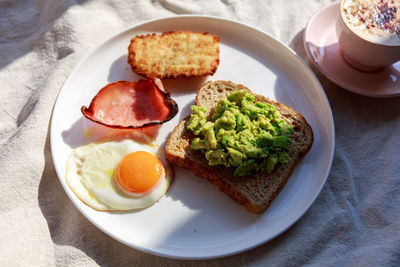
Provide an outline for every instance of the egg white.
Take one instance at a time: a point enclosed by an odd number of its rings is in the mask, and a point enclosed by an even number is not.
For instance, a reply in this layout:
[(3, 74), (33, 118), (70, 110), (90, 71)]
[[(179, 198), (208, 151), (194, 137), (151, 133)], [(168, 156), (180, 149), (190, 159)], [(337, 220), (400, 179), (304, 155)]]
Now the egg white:
[[(125, 211), (145, 208), (157, 202), (167, 191), (172, 181), (172, 172), (165, 158), (158, 155), (156, 147), (137, 143), (131, 140), (124, 140), (119, 142), (112, 141), (101, 143), (92, 143), (77, 148), (72, 151), (67, 162), (66, 175), (66, 182), (77, 197), (87, 205), (99, 211)], [(140, 196), (132, 196), (125, 193), (117, 186), (115, 179), (115, 172), (116, 168), (123, 157), (135, 151), (147, 151), (160, 158), (163, 165), (165, 174), (160, 183), (146, 195)]]

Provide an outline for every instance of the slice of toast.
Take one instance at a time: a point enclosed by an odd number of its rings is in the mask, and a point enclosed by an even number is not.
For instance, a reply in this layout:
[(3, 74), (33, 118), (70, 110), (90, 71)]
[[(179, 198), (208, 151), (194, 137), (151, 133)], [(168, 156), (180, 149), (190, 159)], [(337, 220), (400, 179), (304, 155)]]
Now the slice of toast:
[[(290, 162), (278, 164), (273, 171), (269, 174), (265, 172), (257, 172), (247, 176), (235, 176), (233, 167), (228, 168), (220, 165), (214, 166), (210, 166), (203, 153), (199, 150), (195, 151), (190, 148), (190, 143), (195, 136), (190, 131), (186, 129), (186, 123), (190, 116), (187, 117), (177, 125), (169, 137), (166, 144), (166, 158), (170, 163), (188, 170), (192, 172), (196, 175), (207, 180), (233, 199), (233, 200), (242, 205), (250, 212), (255, 213), (262, 213), (276, 197), (288, 180), (300, 158), (304, 156), (310, 149), (314, 140), (312, 128), (301, 114), (282, 104), (273, 101), (263, 96), (252, 93), (255, 97), (255, 101), (267, 102), (274, 105), (286, 121), (296, 130), (292, 136), (292, 143), (288, 148), (288, 153), (291, 158)], [(195, 104), (206, 108), (210, 114), (217, 103), (222, 97), (226, 97), (233, 92), (242, 89), (250, 90), (242, 85), (238, 85), (228, 81), (209, 81), (199, 88), (197, 93)]]
[(219, 37), (208, 33), (199, 33), (187, 31), (173, 31), (160, 34), (162, 35), (151, 34), (132, 38), (128, 50), (128, 61), (133, 71), (146, 77), (156, 77), (161, 79), (170, 78), (179, 78), (200, 77), (214, 74), (219, 64)]

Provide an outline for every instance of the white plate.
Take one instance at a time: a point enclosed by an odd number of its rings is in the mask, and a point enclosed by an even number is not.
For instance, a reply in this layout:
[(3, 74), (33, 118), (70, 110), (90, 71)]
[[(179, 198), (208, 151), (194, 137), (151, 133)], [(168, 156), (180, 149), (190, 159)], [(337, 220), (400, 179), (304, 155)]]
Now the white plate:
[[(55, 167), (60, 181), (71, 201), (84, 216), (105, 233), (127, 245), (146, 252), (167, 257), (198, 259), (222, 257), (247, 250), (271, 240), (295, 223), (313, 203), (323, 186), (328, 175), (332, 161), (334, 148), (334, 126), (331, 110), (325, 94), (319, 82), (304, 61), (290, 49), (265, 33), (250, 26), (220, 18), (205, 16), (179, 16), (154, 20), (139, 24), (124, 30), (102, 44), (83, 59), (70, 75), (60, 92), (54, 108), (51, 124), (51, 149)], [(168, 31), (178, 29), (207, 32), (218, 35), (221, 41), (220, 52), (220, 64), (214, 76), (209, 76), (207, 80), (228, 80), (246, 85), (254, 91), (290, 106), (304, 115), (314, 130), (315, 140), (311, 150), (300, 162), (286, 185), (267, 211), (260, 215), (251, 214), (207, 182), (179, 168), (175, 168), (175, 180), (166, 196), (149, 208), (141, 211), (125, 213), (98, 212), (83, 204), (74, 194), (67, 185), (64, 177), (67, 158), (74, 147), (89, 142), (84, 136), (85, 129), (94, 125), (81, 116), (80, 107), (89, 104), (93, 96), (106, 84), (118, 80), (135, 80), (141, 77), (132, 73), (126, 61), (127, 48), (132, 37), (138, 34)], [(180, 111), (175, 118), (161, 127), (156, 142), (162, 145), (174, 127), (189, 111), (189, 106), (193, 103), (196, 90), (205, 79), (193, 79), (189, 80), (165, 81), (165, 86), (179, 105)]]

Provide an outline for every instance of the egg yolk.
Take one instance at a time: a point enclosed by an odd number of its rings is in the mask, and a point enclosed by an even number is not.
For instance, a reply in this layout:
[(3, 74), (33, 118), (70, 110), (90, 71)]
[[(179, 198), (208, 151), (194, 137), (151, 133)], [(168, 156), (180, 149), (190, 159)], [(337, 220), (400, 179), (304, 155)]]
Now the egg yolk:
[(128, 192), (133, 193), (144, 193), (149, 190), (156, 185), (161, 176), (163, 171), (163, 167), (161, 161), (151, 153), (144, 151), (138, 151), (127, 155), (122, 159), (117, 168), (116, 173), (116, 180), (122, 188)]

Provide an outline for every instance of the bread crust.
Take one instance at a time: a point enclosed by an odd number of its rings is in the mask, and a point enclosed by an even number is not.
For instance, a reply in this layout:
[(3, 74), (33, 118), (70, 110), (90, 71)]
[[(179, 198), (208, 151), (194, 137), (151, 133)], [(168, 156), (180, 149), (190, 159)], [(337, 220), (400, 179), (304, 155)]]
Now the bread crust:
[(135, 37), (131, 39), (128, 49), (128, 61), (133, 71), (146, 77), (156, 77), (161, 79), (172, 78), (186, 78), (201, 77), (214, 74), (219, 64), (219, 37), (208, 33), (199, 33), (187, 31), (170, 31), (165, 32), (160, 35), (155, 34), (141, 35)]
[(264, 212), (282, 189), (288, 180), (298, 162), (311, 148), (314, 138), (311, 127), (302, 115), (289, 107), (271, 100), (263, 96), (252, 93), (249, 89), (244, 86), (227, 81), (209, 81), (200, 87), (196, 96), (195, 104), (206, 107), (210, 115), (219, 98), (226, 96), (235, 91), (243, 89), (247, 90), (256, 96), (256, 101), (266, 102), (274, 105), (278, 110), (286, 121), (292, 125), (295, 131), (292, 137), (293, 141), (288, 150), (291, 160), (287, 163), (277, 165), (273, 172), (269, 174), (262, 172), (257, 172), (251, 175), (241, 177), (235, 176), (233, 167), (228, 168), (223, 166), (209, 166), (207, 161), (204, 156), (200, 151), (195, 151), (190, 148), (190, 144), (194, 137), (192, 133), (186, 129), (186, 124), (189, 118), (189, 116), (182, 120), (175, 128), (169, 137), (166, 143), (166, 158), (172, 164), (190, 171), (196, 175), (207, 180), (235, 201), (244, 206), (250, 213), (260, 213)]

